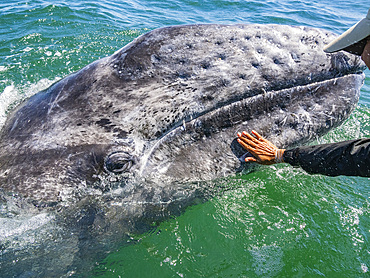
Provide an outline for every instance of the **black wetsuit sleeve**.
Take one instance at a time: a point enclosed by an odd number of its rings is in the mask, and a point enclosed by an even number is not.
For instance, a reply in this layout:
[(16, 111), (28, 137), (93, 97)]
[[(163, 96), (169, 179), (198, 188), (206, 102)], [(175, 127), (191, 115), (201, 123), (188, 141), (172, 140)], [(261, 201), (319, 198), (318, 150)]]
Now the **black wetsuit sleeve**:
[(321, 174), (331, 176), (336, 176), (340, 175), (370, 177), (370, 138), (361, 139), (329, 144), (299, 147), (285, 151), (283, 157), (284, 162), (288, 163), (294, 166), (299, 166), (309, 173), (314, 174)]

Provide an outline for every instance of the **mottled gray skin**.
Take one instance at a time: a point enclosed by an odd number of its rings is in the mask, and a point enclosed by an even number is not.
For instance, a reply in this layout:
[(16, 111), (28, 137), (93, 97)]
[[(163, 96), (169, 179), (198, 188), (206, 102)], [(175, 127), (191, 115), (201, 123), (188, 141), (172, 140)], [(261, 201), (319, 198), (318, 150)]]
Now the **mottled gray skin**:
[(111, 56), (95, 62), (32, 97), (11, 114), (1, 133), (0, 172), (1, 188), (33, 199), (49, 202), (64, 200), (77, 188), (90, 187), (107, 173), (104, 163), (115, 163), (107, 158), (116, 151), (120, 165), (112, 165), (113, 169), (128, 166), (123, 172), (130, 172), (137, 178), (173, 181), (192, 181), (212, 179), (233, 173), (241, 164), (230, 148), (237, 131), (255, 129), (282, 147), (304, 142), (328, 130), (346, 119), (358, 100), (359, 90), (363, 77), (356, 75), (341, 76), (358, 72), (361, 65), (358, 58), (341, 53), (330, 55), (323, 52), (322, 47), (332, 39), (333, 35), (315, 29), (274, 25), (192, 25), (163, 28), (145, 34)]
[[(202, 194), (208, 184), (197, 182), (223, 177), (241, 170), (243, 164), (239, 158), (244, 153), (234, 140), (238, 131), (255, 129), (280, 147), (287, 147), (304, 143), (326, 132), (347, 118), (356, 105), (363, 80), (364, 65), (358, 57), (344, 53), (326, 54), (321, 49), (336, 36), (325, 31), (311, 28), (276, 25), (190, 25), (158, 29), (141, 36), (111, 56), (98, 60), (30, 98), (11, 113), (1, 132), (0, 143), (0, 184), (5, 194), (13, 193), (37, 205), (75, 207), (58, 217), (69, 227), (78, 226), (76, 234), (87, 234), (97, 242), (103, 242), (105, 234), (118, 235), (134, 230), (139, 231), (153, 220), (176, 212)], [(68, 232), (65, 238), (77, 243), (81, 237), (74, 239)], [(86, 256), (87, 248), (78, 256)]]

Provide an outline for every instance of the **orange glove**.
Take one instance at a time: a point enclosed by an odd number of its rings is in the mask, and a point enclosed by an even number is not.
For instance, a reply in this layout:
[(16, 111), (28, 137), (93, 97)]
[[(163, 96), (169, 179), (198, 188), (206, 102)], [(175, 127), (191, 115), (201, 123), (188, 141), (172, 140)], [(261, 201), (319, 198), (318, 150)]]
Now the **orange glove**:
[(253, 129), (252, 132), (253, 136), (244, 131), (242, 133), (238, 133), (238, 138), (237, 140), (240, 145), (255, 157), (249, 157), (245, 158), (245, 162), (256, 162), (260, 164), (269, 165), (276, 163), (279, 163), (283, 162), (283, 154), (286, 149), (279, 149), (273, 144), (269, 141), (265, 139), (255, 131)]

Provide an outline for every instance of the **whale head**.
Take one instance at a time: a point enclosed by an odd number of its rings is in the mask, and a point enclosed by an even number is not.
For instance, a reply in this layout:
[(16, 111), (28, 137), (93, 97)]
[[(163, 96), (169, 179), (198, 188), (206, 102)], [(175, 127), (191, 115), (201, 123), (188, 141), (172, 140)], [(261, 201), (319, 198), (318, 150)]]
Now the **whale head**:
[(324, 53), (322, 48), (336, 36), (326, 31), (312, 28), (277, 25), (187, 25), (157, 29), (139, 37), (112, 55), (97, 61), (57, 82), (47, 89), (36, 94), (16, 108), (9, 116), (1, 132), (0, 163), (0, 182), (2, 189), (48, 205), (70, 200), (79, 200), (92, 192), (106, 192), (118, 188), (122, 189), (127, 200), (141, 198), (148, 201), (167, 200), (179, 190), (179, 184), (213, 179), (230, 175), (241, 169), (242, 163), (239, 158), (244, 153), (234, 141), (237, 131), (255, 129), (281, 147), (287, 147), (307, 142), (342, 123), (356, 106), (364, 77), (363, 73), (364, 65), (358, 57), (342, 52), (331, 54)]

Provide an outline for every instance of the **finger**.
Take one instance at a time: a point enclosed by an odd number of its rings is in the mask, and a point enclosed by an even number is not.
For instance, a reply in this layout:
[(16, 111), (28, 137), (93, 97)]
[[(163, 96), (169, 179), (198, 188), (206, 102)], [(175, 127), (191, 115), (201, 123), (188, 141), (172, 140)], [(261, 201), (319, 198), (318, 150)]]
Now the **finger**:
[(258, 131), (253, 130), (250, 132), (258, 139), (264, 138), (257, 132)]
[(274, 148), (275, 148), (277, 147), (268, 140), (263, 137), (257, 132), (254, 130), (252, 130), (252, 134), (256, 136), (256, 137), (260, 142), (264, 142), (270, 145)]
[(246, 136), (249, 137), (247, 136), (252, 137), (248, 132), (244, 131), (242, 133), (243, 136)]
[(255, 137), (246, 132), (243, 132), (243, 134), (244, 138), (242, 139), (246, 138), (251, 142), (253, 142), (253, 146), (256, 147), (258, 143), (259, 144), (260, 143), (258, 139)]
[(244, 135), (248, 133), (245, 131), (241, 132), (239, 132), (238, 131), (237, 136), (242, 139), (246, 136)]
[(253, 154), (255, 151), (255, 149), (249, 144), (250, 143), (243, 141), (247, 139), (244, 138), (242, 139), (237, 139), (238, 143), (245, 149)]
[(251, 131), (251, 132), (258, 140), (263, 142), (267, 142), (267, 140), (256, 131), (254, 130)]
[(248, 138), (244, 137), (240, 137), (238, 140), (242, 141), (244, 144), (250, 146), (248, 147), (256, 148), (257, 146), (257, 144), (252, 141), (248, 139), (249, 137)]
[(254, 130), (253, 130), (250, 132), (254, 135), (252, 136), (253, 135), (249, 135), (248, 139), (249, 137), (252, 141), (253, 140), (254, 143), (259, 144), (263, 142), (264, 142), (268, 141), (265, 139), (258, 133)]
[(251, 162), (257, 162), (257, 159), (253, 157), (247, 157), (245, 158), (245, 162), (248, 162), (246, 163)]

